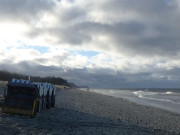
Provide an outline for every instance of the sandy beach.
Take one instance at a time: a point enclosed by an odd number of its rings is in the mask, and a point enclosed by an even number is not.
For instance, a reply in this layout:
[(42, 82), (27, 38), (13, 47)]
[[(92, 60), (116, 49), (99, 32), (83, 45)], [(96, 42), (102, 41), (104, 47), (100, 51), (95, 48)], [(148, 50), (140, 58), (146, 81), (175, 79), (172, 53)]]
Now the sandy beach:
[(29, 134), (37, 134), (48, 135), (52, 134), (71, 135), (110, 135), (157, 135), (176, 135), (180, 134), (180, 114), (170, 112), (160, 109), (136, 104), (119, 98), (115, 98), (86, 91), (76, 90), (58, 90), (56, 93), (56, 107), (43, 111), (42, 113), (38, 113), (36, 118), (29, 118), (21, 116), (2, 114), (0, 114), (0, 134), (18, 134), (22, 135)]

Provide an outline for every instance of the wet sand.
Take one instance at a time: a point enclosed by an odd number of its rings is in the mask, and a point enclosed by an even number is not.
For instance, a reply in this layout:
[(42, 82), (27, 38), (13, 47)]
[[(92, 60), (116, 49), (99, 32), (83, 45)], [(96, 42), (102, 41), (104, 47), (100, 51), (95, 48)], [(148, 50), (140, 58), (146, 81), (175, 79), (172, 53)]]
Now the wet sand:
[(180, 114), (169, 112), (161, 109), (140, 105), (121, 99), (119, 99), (95, 93), (77, 90), (60, 90), (56, 92), (56, 108), (47, 109), (40, 113), (38, 113), (36, 118), (29, 118), (21, 116), (14, 115), (0, 114), (0, 134), (18, 134), (22, 135), (31, 134), (37, 135), (36, 134), (48, 135), (52, 134), (69, 135), (126, 135), (169, 135), (173, 135), (180, 134)]

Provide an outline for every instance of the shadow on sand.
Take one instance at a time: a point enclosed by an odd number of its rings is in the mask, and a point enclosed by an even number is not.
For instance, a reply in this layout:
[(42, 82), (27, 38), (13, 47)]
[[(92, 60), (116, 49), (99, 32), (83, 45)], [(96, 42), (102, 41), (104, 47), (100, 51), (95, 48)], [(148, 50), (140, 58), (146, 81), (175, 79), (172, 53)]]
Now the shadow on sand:
[(41, 113), (38, 113), (36, 118), (29, 118), (21, 116), (11, 115), (0, 115), (0, 131), (1, 135), (6, 134), (18, 134), (22, 135), (29, 134), (44, 134), (44, 135), (48, 134), (73, 135), (77, 135), (75, 134), (82, 135), (110, 135), (108, 134), (115, 135), (128, 135), (126, 134), (133, 135), (157, 135), (155, 134), (159, 135), (174, 134), (172, 133), (168, 133), (164, 131), (158, 129), (154, 129), (148, 128), (130, 123), (123, 122), (119, 120), (114, 120), (106, 118), (94, 116), (93, 115), (77, 111), (67, 109), (59, 108), (50, 108), (52, 109), (45, 110)]

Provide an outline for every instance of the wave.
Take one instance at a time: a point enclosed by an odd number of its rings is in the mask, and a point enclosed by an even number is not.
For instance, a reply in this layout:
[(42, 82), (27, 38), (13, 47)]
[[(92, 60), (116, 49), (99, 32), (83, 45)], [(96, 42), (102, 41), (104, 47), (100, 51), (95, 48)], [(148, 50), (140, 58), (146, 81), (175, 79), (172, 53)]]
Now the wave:
[(168, 91), (164, 94), (174, 94), (174, 92)]
[(152, 92), (144, 91), (140, 90), (140, 91), (131, 92), (134, 94), (139, 97), (149, 96), (152, 95), (156, 95), (160, 93), (156, 92)]
[(110, 95), (111, 94), (114, 94), (116, 92), (113, 90), (109, 90)]
[(180, 104), (180, 89), (176, 90), (170, 89), (90, 89), (90, 91), (101, 94), (111, 96), (117, 98), (121, 98), (140, 104), (157, 107), (160, 108), (180, 113), (180, 108), (179, 110)]
[(141, 98), (143, 98), (144, 97), (142, 93), (144, 91), (134, 91), (136, 92), (132, 92), (132, 93)]
[(165, 94), (167, 95), (174, 94), (173, 92), (169, 91), (168, 91), (165, 93), (151, 92), (143, 91), (139, 90), (139, 91), (132, 92), (133, 94), (140, 98), (148, 99), (153, 100), (167, 102), (173, 103), (180, 104), (179, 102), (174, 102), (173, 100), (161, 98), (149, 97), (148, 96), (158, 95)]
[(151, 92), (146, 90), (144, 91), (141, 90), (132, 92), (134, 94), (139, 97), (149, 96), (154, 95), (160, 95), (164, 94), (168, 95), (175, 94), (174, 92), (168, 91), (164, 93), (160, 92), (162, 93), (158, 92)]

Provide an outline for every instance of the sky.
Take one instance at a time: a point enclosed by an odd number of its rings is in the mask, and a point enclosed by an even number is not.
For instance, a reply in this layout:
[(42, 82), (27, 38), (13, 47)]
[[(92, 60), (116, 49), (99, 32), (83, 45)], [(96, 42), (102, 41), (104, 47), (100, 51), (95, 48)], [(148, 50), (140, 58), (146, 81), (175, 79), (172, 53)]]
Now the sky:
[(99, 1), (95, 0), (0, 0), (0, 70), (5, 70), (13, 72), (36, 76), (50, 76), (61, 77), (78, 85), (102, 88), (133, 88), (138, 87), (147, 88), (151, 87), (156, 88), (180, 88), (180, 8), (180, 0), (103, 0)]

